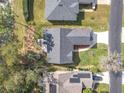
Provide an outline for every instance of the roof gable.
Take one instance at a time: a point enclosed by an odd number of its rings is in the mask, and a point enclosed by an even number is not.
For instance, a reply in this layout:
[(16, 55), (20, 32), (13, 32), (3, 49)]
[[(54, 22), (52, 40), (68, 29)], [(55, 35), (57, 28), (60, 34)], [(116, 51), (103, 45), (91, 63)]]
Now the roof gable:
[(49, 20), (76, 20), (77, 18), (77, 13), (79, 13), (79, 4), (78, 0), (52, 0), (52, 3), (51, 0), (46, 0), (46, 8), (45, 12), (46, 10), (45, 17)]

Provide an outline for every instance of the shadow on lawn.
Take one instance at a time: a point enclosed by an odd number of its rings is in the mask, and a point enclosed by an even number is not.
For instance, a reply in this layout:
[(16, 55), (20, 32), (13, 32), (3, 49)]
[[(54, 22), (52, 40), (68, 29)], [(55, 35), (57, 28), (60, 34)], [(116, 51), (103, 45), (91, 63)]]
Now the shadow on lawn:
[[(96, 85), (95, 83), (94, 91), (93, 89), (92, 93), (98, 93), (96, 90), (99, 85), (98, 83)], [(100, 93), (109, 93), (107, 90), (105, 91), (100, 91)]]
[(61, 21), (48, 21), (50, 22), (54, 25), (82, 25), (82, 21), (84, 18), (84, 12), (80, 12), (77, 17), (77, 21), (63, 21), (65, 20)]
[(73, 58), (74, 64), (75, 66), (79, 65), (79, 64), (81, 60), (79, 54), (79, 52), (73, 52)]
[(34, 0), (30, 0), (30, 6), (29, 11), (30, 19), (33, 20), (34, 20)]

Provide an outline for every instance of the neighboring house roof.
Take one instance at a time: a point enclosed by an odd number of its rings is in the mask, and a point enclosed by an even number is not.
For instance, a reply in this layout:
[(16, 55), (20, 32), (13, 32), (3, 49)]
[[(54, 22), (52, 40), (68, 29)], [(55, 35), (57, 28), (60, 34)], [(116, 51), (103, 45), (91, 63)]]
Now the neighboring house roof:
[[(55, 91), (53, 92), (48, 91), (45, 93), (82, 93), (82, 89), (87, 88), (91, 88), (92, 90), (93, 85), (92, 72), (86, 71), (74, 71), (70, 72), (68, 71), (66, 72), (54, 72), (53, 77), (58, 81), (56, 82), (58, 83), (52, 85), (57, 86), (55, 87), (57, 88), (53, 87), (48, 87), (53, 89), (50, 89)], [(48, 86), (49, 84), (51, 85), (53, 84), (50, 84), (49, 82)]]
[(77, 20), (77, 15), (79, 12), (79, 1), (77, 0), (44, 0), (46, 1), (45, 4), (45, 16), (47, 19), (48, 20)]
[(58, 21), (56, 20), (63, 21), (76, 21), (77, 19), (77, 17), (79, 13), (79, 4), (93, 4), (91, 5), (95, 7), (93, 8), (95, 8), (97, 1), (98, 0), (45, 0), (45, 17), (46, 19), (51, 21), (55, 20)]
[(93, 43), (91, 38), (92, 34), (91, 35), (92, 31), (93, 30), (86, 28), (88, 29), (79, 28), (75, 28), (71, 29), (67, 28), (49, 28), (51, 29), (46, 29), (45, 33), (50, 34), (52, 36), (52, 40), (51, 40), (53, 44), (52, 45), (54, 46), (49, 47), (49, 44), (47, 48), (48, 52), (47, 50), (48, 56), (48, 63), (60, 64), (73, 63), (73, 55), (74, 45), (91, 45)]

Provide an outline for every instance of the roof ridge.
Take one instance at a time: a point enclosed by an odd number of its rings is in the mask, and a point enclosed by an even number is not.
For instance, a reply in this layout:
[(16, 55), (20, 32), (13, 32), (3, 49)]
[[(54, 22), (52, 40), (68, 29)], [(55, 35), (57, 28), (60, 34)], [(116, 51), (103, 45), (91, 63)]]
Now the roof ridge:
[(66, 12), (67, 11), (72, 15), (76, 15), (76, 13), (72, 11), (71, 10), (68, 6), (66, 6), (65, 2), (62, 0), (59, 1), (59, 2), (53, 10), (53, 11), (52, 10), (49, 16), (47, 17), (50, 18), (48, 17), (52, 15), (52, 12), (55, 11), (58, 7), (61, 2), (63, 2), (63, 9), (64, 7)]
[(58, 3), (56, 4), (52, 10), (47, 17), (48, 19), (49, 17), (49, 15), (50, 17), (53, 11), (54, 11), (61, 1), (62, 0), (58, 1), (60, 0), (57, 0)]

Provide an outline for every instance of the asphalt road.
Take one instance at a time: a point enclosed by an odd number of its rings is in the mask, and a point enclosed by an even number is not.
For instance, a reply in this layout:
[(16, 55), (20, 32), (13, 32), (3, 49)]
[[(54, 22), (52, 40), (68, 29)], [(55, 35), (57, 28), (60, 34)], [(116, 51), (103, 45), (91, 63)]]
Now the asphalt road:
[[(116, 52), (116, 53), (120, 54), (121, 52), (121, 38), (122, 24), (123, 4), (123, 0), (111, 0), (111, 6), (110, 15), (109, 30), (110, 30), (109, 33), (109, 54)], [(108, 73), (110, 74), (110, 93), (122, 93), (122, 74), (121, 72), (117, 72), (116, 74), (113, 72)]]

